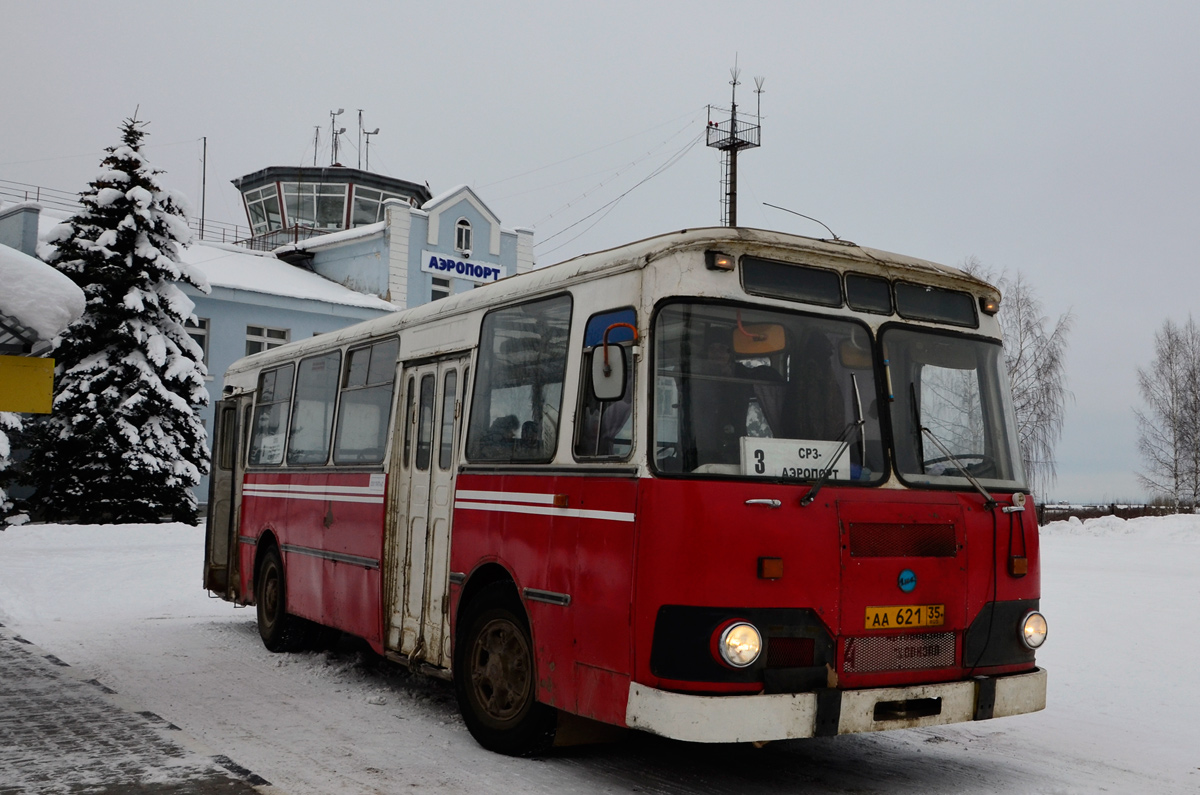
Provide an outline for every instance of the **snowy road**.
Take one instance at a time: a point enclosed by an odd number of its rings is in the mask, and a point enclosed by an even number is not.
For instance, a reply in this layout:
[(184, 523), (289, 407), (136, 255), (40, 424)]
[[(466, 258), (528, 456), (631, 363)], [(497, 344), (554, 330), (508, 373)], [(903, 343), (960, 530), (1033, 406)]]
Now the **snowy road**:
[(1051, 524), (1044, 533), (1043, 609), (1050, 621), (1050, 638), (1038, 661), (1050, 671), (1049, 707), (1042, 713), (975, 724), (871, 735), (777, 743), (764, 747), (690, 745), (632, 733), (619, 743), (563, 751), (542, 760), (514, 760), (482, 751), (459, 720), (448, 685), (412, 676), (348, 648), (273, 656), (259, 642), (252, 613), (206, 597), (199, 587), (203, 531), (185, 526), (27, 527), (0, 532), (0, 621), (292, 795), (415, 791), (559, 793), (713, 793), (769, 791), (779, 793), (991, 793), (1200, 792), (1200, 691), (1190, 670), (1200, 655), (1200, 634), (1193, 629), (1200, 610), (1200, 516), (1157, 519)]

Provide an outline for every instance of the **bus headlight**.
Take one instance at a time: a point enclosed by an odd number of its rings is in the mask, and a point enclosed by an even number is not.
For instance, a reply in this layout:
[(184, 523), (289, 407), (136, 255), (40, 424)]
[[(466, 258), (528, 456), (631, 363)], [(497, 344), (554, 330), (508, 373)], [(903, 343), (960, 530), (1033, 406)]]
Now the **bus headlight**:
[(1024, 645), (1031, 649), (1038, 649), (1046, 640), (1048, 629), (1047, 621), (1040, 612), (1033, 611), (1026, 615), (1021, 626), (1021, 639)]
[(734, 668), (744, 668), (754, 663), (758, 658), (762, 649), (762, 638), (760, 632), (752, 625), (743, 621), (733, 621), (718, 629), (715, 646), (720, 661)]

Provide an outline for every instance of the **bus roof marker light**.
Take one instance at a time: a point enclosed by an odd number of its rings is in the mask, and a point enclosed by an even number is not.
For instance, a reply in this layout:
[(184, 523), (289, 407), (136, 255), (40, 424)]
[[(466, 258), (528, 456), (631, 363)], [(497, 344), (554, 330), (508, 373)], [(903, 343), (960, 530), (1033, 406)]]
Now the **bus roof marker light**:
[(994, 315), (998, 313), (1000, 306), (1000, 298), (992, 298), (985, 296), (980, 296), (979, 301), (980, 307), (982, 312), (988, 315)]
[(705, 260), (707, 269), (731, 272), (734, 270), (735, 264), (734, 258), (726, 254), (719, 252), (710, 250), (705, 252)]

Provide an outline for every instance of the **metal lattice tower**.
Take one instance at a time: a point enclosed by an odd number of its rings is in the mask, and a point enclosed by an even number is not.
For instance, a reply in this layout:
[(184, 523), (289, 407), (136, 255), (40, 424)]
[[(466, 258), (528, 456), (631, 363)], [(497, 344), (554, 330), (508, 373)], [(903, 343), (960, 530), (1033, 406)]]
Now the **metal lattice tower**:
[[(752, 116), (745, 114), (739, 120), (736, 99), (736, 89), (740, 82), (740, 69), (736, 64), (731, 70), (731, 104), (729, 109), (708, 105), (707, 146), (724, 151), (721, 185), (722, 225), (733, 227), (737, 226), (737, 155), (740, 150), (759, 147), (761, 131), (761, 96), (765, 78), (755, 77), (757, 101), (756, 113)], [(720, 121), (714, 121), (714, 112), (722, 116), (728, 112), (728, 117)]]

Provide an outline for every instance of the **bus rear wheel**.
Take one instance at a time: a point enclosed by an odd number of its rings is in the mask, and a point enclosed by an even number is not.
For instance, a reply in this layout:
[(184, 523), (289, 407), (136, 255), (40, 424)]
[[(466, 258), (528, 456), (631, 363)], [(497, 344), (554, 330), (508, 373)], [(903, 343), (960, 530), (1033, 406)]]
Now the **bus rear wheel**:
[(536, 683), (533, 647), (524, 611), (508, 586), (494, 585), (485, 589), (468, 606), (463, 618), (464, 631), (459, 638), (455, 671), (455, 689), (461, 713), (470, 732), (483, 747), (496, 752), (514, 756), (529, 756), (543, 752), (553, 745), (557, 723), (557, 710), (536, 701)]
[(295, 651), (303, 646), (306, 633), (304, 621), (287, 613), (286, 585), (281, 557), (277, 548), (271, 547), (265, 552), (259, 565), (255, 580), (257, 619), (260, 636), (266, 648), (273, 652)]

